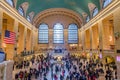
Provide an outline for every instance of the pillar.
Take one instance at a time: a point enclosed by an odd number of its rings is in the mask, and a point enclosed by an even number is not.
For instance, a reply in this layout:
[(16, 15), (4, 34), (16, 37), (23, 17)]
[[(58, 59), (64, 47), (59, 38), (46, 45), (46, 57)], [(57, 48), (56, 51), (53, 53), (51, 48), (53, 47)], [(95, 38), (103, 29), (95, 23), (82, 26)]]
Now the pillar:
[(26, 50), (26, 41), (27, 31), (27, 27), (24, 26), (24, 50)]
[(1, 40), (2, 36), (2, 32), (3, 20), (3, 11), (0, 7), (0, 49), (2, 46), (2, 38)]
[[(114, 27), (114, 33), (116, 37), (118, 32), (120, 36), (120, 7), (119, 9), (115, 11), (113, 15)], [(120, 59), (120, 37), (119, 37), (115, 39), (115, 45), (116, 53), (115, 54), (117, 59), (118, 56)], [(119, 80), (120, 78), (120, 60), (119, 62), (116, 58), (117, 72), (117, 76)]]
[(15, 38), (16, 42), (15, 40), (14, 51), (14, 55), (15, 57), (17, 53), (17, 49), (18, 37), (18, 22), (15, 18), (14, 25), (14, 31), (16, 34)]
[(85, 49), (85, 31), (81, 31), (81, 34), (82, 46), (83, 51), (85, 51), (86, 47)]
[[(36, 42), (38, 46), (38, 29), (34, 27), (36, 26), (32, 26), (32, 45), (31, 45), (33, 52), (35, 50), (36, 44)], [(37, 36), (36, 34), (37, 32)]]
[[(35, 35), (33, 33), (34, 32), (34, 29), (32, 28), (32, 30), (31, 30), (31, 51), (33, 51), (33, 47), (34, 47), (34, 42), (33, 42), (33, 38), (35, 38), (33, 37)], [(33, 27), (33, 26), (32, 26)]]
[(19, 35), (18, 40), (17, 49), (18, 47), (17, 51), (19, 55), (24, 49), (24, 33), (25, 27), (21, 24), (19, 22), (18, 30), (19, 32), (18, 37)]
[(82, 45), (81, 42), (82, 44), (81, 36), (81, 32), (79, 28), (78, 30), (78, 50), (81, 50), (82, 46)]
[(31, 51), (31, 30), (29, 29), (27, 29), (26, 40), (26, 49), (27, 51)]
[(49, 37), (48, 41), (49, 39), (49, 47), (52, 48), (53, 46), (53, 29), (51, 28), (49, 28), (49, 34), (48, 32)]
[(67, 49), (68, 47), (68, 29), (66, 27), (64, 30), (64, 44)]
[(98, 34), (99, 38), (99, 42), (98, 46), (99, 44), (99, 49), (98, 49), (100, 54), (102, 54), (102, 62), (105, 63), (105, 61), (104, 56), (105, 58), (103, 51), (103, 24), (101, 19), (98, 23)]
[(90, 29), (90, 51), (92, 48), (92, 38), (93, 40), (92, 35), (92, 26)]
[(85, 30), (85, 49), (88, 50), (90, 49), (90, 29), (86, 29), (88, 30)]

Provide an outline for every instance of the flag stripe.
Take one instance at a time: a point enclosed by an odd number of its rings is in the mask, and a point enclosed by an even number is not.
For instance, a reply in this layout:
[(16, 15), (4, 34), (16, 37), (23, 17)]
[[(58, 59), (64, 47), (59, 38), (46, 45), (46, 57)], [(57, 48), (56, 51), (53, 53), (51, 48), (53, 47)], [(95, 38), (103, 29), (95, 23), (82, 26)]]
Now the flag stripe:
[(16, 33), (14, 32), (13, 32), (6, 30), (5, 33), (4, 42), (7, 44), (15, 44), (16, 40), (15, 42), (15, 37)]

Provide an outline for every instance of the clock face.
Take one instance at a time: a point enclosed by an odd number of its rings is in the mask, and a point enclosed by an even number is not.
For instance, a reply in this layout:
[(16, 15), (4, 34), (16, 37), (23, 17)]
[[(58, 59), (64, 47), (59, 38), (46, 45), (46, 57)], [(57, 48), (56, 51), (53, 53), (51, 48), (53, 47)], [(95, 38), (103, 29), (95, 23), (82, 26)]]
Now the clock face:
[(3, 62), (5, 58), (5, 53), (4, 52), (0, 52), (0, 62)]

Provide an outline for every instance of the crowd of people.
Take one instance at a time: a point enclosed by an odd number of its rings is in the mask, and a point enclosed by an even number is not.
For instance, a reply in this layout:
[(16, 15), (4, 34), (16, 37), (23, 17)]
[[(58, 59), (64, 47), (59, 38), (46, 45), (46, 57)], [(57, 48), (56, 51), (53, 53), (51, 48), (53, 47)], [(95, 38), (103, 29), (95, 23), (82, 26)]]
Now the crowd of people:
[(27, 70), (21, 70), (15, 74), (15, 80), (32, 80), (33, 78), (37, 80), (99, 80), (100, 76), (104, 77), (104, 79), (108, 80), (112, 80), (117, 79), (117, 73), (116, 69), (112, 69), (108, 66), (110, 65), (108, 65), (105, 70), (104, 66), (105, 65), (101, 62), (97, 60), (92, 59), (86, 60), (88, 59), (82, 59), (81, 57), (77, 57), (73, 55), (69, 55), (69, 53), (67, 56), (62, 58), (61, 61), (58, 62), (55, 58), (50, 56), (50, 55), (45, 56), (41, 55), (35, 57), (34, 55), (33, 58), (29, 61), (24, 61), (18, 64), (19, 63), (15, 63), (14, 67), (15, 65), (16, 67), (14, 68), (21, 69), (27, 68)]

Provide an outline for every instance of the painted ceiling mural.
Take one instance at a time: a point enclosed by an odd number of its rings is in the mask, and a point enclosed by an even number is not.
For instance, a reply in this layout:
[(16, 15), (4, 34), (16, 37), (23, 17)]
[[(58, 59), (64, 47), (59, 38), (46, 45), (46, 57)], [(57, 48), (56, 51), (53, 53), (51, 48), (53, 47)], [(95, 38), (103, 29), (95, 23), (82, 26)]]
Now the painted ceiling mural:
[(47, 10), (45, 9), (56, 8), (64, 8), (72, 10), (77, 13), (78, 13), (82, 16), (84, 13), (88, 15), (89, 17), (90, 15), (90, 10), (88, 6), (91, 4), (92, 4), (96, 7), (97, 7), (99, 11), (100, 9), (100, 0), (17, 0), (17, 1), (16, 5), (17, 3), (16, 8), (17, 10), (22, 4), (27, 2), (28, 3), (28, 7), (26, 11), (26, 15), (31, 14), (29, 13), (34, 12), (34, 16), (41, 12), (42, 11)]

